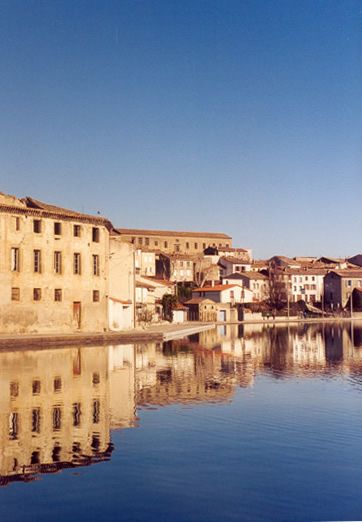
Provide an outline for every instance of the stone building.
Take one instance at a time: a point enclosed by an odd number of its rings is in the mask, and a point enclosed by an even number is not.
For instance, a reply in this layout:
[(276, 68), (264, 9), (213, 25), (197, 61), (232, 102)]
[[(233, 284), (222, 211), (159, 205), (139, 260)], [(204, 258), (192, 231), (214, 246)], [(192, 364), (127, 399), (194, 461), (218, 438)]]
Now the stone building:
[(210, 246), (217, 247), (225, 247), (227, 248), (232, 246), (232, 238), (228, 235), (223, 233), (205, 232), (188, 232), (176, 231), (154, 230), (131, 229), (121, 228), (118, 231), (124, 240), (132, 242), (137, 248), (141, 249), (145, 248), (159, 250), (164, 253), (169, 254), (179, 253), (184, 254), (202, 254), (205, 249)]
[(344, 308), (349, 300), (354, 288), (362, 288), (362, 270), (357, 269), (353, 270), (334, 270), (329, 272), (324, 279), (324, 302), (326, 306), (335, 309)]
[(111, 223), (103, 217), (84, 214), (47, 204), (28, 197), (21, 199), (0, 193), (0, 285), (1, 289), (0, 300), (1, 311), (0, 320), (0, 332), (8, 333), (58, 332), (85, 331), (102, 331), (108, 327), (107, 307), (109, 260), (109, 236), (113, 228)]

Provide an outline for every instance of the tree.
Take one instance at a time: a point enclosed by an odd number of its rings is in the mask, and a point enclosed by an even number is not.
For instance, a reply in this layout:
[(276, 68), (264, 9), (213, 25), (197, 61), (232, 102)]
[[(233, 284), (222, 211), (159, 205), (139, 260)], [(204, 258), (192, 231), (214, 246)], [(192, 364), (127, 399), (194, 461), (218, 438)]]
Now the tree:
[[(205, 285), (206, 281), (210, 279), (212, 275), (215, 275), (215, 271), (219, 272), (218, 271), (218, 266), (212, 263), (207, 259), (200, 257), (194, 264), (194, 282), (197, 287), (201, 288)], [(219, 279), (218, 275), (215, 279)]]
[(175, 307), (177, 303), (177, 296), (169, 294), (165, 294), (162, 298), (163, 316), (164, 319), (170, 322), (172, 322), (173, 318), (173, 310)]
[[(268, 269), (269, 289), (269, 296), (267, 301), (271, 308), (275, 310), (279, 310), (283, 308), (287, 302), (288, 282), (288, 278), (282, 270), (273, 264), (271, 264)], [(285, 282), (285, 278), (287, 279)]]

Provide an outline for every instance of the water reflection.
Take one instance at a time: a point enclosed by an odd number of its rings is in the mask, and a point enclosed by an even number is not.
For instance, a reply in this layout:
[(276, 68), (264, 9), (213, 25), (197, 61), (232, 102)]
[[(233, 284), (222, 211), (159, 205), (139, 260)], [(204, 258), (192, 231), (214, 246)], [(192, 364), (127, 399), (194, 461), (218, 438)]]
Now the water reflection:
[(94, 347), (1, 351), (0, 356), (0, 484), (5, 485), (14, 480), (31, 481), (41, 473), (52, 473), (66, 467), (84, 466), (110, 459), (112, 453), (111, 430), (137, 426), (137, 408), (151, 408), (174, 403), (191, 404), (199, 402), (231, 401), (237, 387), (250, 387), (259, 373), (267, 374), (277, 378), (347, 375), (352, 384), (362, 389), (362, 327), (354, 325), (311, 324), (294, 327), (240, 326), (224, 326), (192, 336), (188, 341), (180, 340), (161, 344), (156, 343)]

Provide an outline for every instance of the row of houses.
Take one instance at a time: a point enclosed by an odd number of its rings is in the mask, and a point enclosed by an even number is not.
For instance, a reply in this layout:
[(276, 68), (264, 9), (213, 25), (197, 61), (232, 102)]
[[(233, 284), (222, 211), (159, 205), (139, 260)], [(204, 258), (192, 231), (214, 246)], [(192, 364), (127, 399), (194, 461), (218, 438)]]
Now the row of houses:
[(192, 283), (195, 265), (186, 255), (191, 255), (195, 261), (202, 258), (201, 252), (210, 247), (230, 249), (232, 238), (226, 234), (190, 232), (136, 231), (116, 228), (106, 217), (82, 213), (46, 203), (30, 197), (19, 198), (0, 192), (0, 333), (20, 333), (122, 330), (132, 328), (144, 322), (162, 320), (162, 299), (164, 295), (175, 293), (175, 285), (179, 280)]
[[(359, 291), (362, 287), (362, 255), (347, 259), (275, 256), (267, 260), (253, 260), (251, 248), (233, 248), (231, 236), (221, 233), (163, 231), (116, 228), (106, 217), (82, 213), (56, 206), (28, 197), (22, 199), (0, 193), (0, 283), (2, 291), (0, 295), (0, 332), (16, 333), (125, 330), (140, 324), (163, 320), (163, 303), (166, 295), (177, 295), (179, 302), (173, 316), (179, 320), (190, 319), (213, 320), (236, 320), (241, 318), (240, 305), (267, 303), (271, 306), (302, 301), (312, 305), (338, 310), (354, 303), (351, 297), (353, 290)], [(358, 307), (359, 297), (356, 293), (355, 301)]]

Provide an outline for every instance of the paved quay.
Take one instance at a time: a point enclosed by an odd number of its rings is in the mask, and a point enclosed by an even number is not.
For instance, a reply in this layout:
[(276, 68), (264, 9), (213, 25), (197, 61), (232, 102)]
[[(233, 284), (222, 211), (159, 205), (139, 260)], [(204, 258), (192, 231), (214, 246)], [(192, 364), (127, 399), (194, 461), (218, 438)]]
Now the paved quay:
[(83, 332), (66, 334), (62, 333), (36, 334), (0, 334), (0, 349), (19, 348), (45, 348), (57, 346), (80, 345), (90, 345), (111, 344), (113, 343), (122, 344), (142, 342), (161, 342), (184, 337), (206, 330), (212, 329), (216, 326), (211, 323), (198, 323), (192, 322), (177, 324), (165, 324), (153, 325), (144, 329), (139, 328), (120, 332)]

